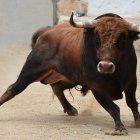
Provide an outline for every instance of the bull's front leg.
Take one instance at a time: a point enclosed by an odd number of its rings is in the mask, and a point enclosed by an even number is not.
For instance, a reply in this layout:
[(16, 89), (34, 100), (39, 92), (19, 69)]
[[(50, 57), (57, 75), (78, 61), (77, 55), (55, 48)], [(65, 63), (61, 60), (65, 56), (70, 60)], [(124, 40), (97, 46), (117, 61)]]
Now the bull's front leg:
[(126, 102), (128, 106), (131, 110), (133, 114), (136, 127), (140, 127), (140, 114), (138, 110), (138, 103), (136, 99), (136, 93), (135, 95), (136, 91), (137, 84), (137, 80), (136, 75), (135, 77), (132, 81), (131, 83), (130, 81), (130, 83), (127, 87), (124, 92), (125, 92), (126, 98)]
[(56, 84), (52, 84), (51, 86), (54, 93), (58, 98), (60, 102), (64, 109), (64, 113), (66, 113), (70, 116), (77, 116), (78, 114), (78, 113), (77, 109), (72, 106), (68, 101), (65, 96), (63, 92), (63, 89), (61, 89), (62, 84), (61, 87), (57, 82)]
[(93, 91), (93, 93), (96, 99), (107, 112), (111, 115), (114, 120), (115, 124), (115, 131), (111, 132), (108, 133), (107, 131), (105, 134), (112, 135), (127, 135), (128, 133), (126, 129), (121, 121), (120, 116), (120, 109), (108, 96), (104, 94), (99, 92)]

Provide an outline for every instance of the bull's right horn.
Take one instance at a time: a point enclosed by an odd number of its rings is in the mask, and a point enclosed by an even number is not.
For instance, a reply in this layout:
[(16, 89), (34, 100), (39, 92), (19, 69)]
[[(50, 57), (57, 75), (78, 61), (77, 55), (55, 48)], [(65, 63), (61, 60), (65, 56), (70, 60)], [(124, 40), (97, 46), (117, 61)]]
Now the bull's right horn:
[(136, 24), (128, 22), (129, 28), (129, 30), (133, 31), (140, 32), (140, 26)]
[(82, 21), (74, 22), (73, 18), (74, 14), (73, 11), (70, 18), (70, 24), (75, 27), (82, 28), (91, 28), (95, 27), (97, 21), (95, 20), (86, 21)]

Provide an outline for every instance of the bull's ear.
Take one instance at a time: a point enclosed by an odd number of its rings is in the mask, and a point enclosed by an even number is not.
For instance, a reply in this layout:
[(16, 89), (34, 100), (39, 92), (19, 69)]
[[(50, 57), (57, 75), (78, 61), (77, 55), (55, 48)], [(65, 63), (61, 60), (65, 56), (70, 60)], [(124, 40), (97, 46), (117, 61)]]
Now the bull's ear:
[(139, 39), (139, 36), (140, 32), (133, 31), (129, 31), (128, 38), (130, 40), (134, 40), (132, 41)]

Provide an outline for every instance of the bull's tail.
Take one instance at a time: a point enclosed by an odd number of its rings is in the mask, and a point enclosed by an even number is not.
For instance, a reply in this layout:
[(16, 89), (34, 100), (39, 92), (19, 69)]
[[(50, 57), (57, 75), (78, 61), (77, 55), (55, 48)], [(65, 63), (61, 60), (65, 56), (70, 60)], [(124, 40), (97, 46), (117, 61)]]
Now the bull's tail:
[(41, 35), (47, 31), (49, 30), (50, 26), (46, 26), (48, 27), (44, 27), (38, 30), (33, 34), (31, 42), (31, 48), (34, 49), (35, 45), (37, 41), (37, 40), (40, 36)]

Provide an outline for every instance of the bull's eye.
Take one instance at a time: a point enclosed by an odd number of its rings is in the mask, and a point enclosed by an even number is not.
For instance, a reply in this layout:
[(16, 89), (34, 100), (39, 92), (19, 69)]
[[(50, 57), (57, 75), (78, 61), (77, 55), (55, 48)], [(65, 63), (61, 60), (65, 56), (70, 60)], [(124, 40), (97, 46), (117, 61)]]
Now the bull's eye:
[(97, 32), (95, 35), (95, 48), (99, 48), (101, 44), (99, 34)]
[(125, 47), (126, 37), (127, 36), (123, 33), (121, 34), (120, 35), (117, 40), (116, 45), (116, 46), (118, 49), (123, 51)]

